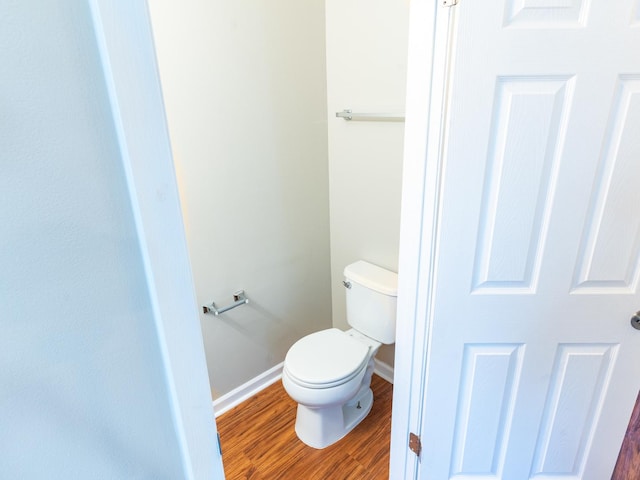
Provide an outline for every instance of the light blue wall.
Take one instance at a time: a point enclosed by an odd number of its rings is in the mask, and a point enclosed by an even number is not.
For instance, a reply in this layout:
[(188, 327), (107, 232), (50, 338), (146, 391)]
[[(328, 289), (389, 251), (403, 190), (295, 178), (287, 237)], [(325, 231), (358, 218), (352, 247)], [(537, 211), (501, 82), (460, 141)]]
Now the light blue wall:
[(172, 415), (136, 232), (88, 7), (83, 1), (20, 1), (0, 3), (0, 262), (0, 479), (178, 479), (184, 477), (176, 431), (169, 419)]

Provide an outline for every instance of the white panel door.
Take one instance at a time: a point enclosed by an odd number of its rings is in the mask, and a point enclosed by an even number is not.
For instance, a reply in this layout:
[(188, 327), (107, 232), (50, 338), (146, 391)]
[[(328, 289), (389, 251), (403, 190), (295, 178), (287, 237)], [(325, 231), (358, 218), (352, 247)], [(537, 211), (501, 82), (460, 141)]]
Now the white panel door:
[(640, 331), (631, 327), (630, 318), (640, 307), (640, 10), (638, 0), (460, 0), (456, 7), (437, 7), (448, 16), (449, 42), (448, 102), (445, 108), (434, 254), (426, 373), (421, 425), (422, 451), (418, 476), (423, 479), (608, 479), (611, 474), (640, 384)]

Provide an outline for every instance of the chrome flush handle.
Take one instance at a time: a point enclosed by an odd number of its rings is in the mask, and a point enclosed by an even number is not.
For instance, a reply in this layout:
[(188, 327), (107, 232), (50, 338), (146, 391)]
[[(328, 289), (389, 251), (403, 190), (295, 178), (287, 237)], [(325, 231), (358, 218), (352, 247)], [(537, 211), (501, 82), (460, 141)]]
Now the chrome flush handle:
[(351, 289), (352, 286), (351, 283), (345, 280), (342, 281), (344, 282), (342, 282), (345, 288), (350, 289)]

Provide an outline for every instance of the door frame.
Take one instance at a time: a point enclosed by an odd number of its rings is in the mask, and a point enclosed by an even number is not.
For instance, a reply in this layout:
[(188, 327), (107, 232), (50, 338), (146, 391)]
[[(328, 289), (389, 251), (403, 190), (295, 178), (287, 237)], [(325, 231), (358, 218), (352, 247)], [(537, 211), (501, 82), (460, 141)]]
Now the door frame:
[[(448, 120), (448, 82), (451, 66), (450, 52), (455, 51), (450, 32), (455, 32), (456, 7), (444, 5), (448, 0), (413, 0), (410, 9), (405, 133), (404, 144), (399, 270), (397, 334), (395, 352), (395, 369), (390, 461), (390, 480), (417, 479), (420, 473), (420, 457), (409, 449), (409, 433), (421, 435), (423, 406), (429, 372), (429, 358), (437, 262), (442, 174), (446, 160), (445, 132)], [(423, 443), (434, 439), (421, 438)]]
[(154, 318), (173, 418), (166, 420), (173, 423), (181, 451), (183, 467), (188, 479), (225, 479), (216, 431), (199, 317), (167, 127), (147, 4), (145, 0), (130, 2), (114, 2), (110, 0), (87, 0), (91, 9), (96, 39), (128, 187)]

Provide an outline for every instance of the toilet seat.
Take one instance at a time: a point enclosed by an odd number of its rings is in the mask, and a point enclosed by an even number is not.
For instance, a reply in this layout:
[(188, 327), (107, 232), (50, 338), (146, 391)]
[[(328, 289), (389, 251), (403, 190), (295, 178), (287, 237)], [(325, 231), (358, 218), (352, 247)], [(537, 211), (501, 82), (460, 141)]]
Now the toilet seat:
[(325, 389), (341, 385), (348, 382), (358, 375), (366, 366), (369, 360), (370, 347), (342, 331), (336, 328), (332, 328), (311, 334), (299, 340), (289, 349), (284, 362), (284, 369), (290, 380), (303, 387), (314, 389)]

